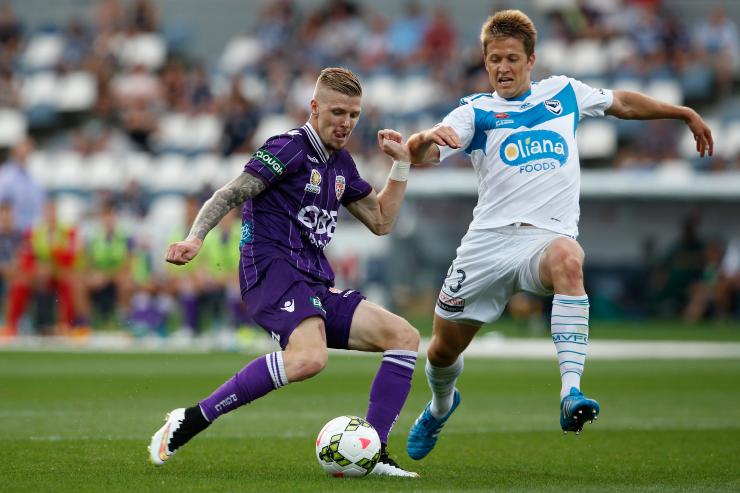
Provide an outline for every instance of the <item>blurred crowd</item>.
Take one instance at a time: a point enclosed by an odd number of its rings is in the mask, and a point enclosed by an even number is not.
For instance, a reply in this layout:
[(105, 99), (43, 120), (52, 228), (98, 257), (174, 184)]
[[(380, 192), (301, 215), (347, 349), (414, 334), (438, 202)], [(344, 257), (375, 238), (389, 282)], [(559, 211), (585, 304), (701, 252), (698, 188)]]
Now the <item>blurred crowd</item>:
[[(29, 27), (8, 2), (0, 4), (0, 148), (8, 155), (0, 169), (0, 292), (6, 333), (15, 334), (25, 326), (48, 334), (122, 323), (136, 333), (161, 333), (174, 329), (193, 336), (208, 326), (237, 327), (247, 323), (233, 273), (240, 222), (229, 217), (209, 237), (203, 254), (187, 268), (164, 269), (153, 255), (152, 236), (137, 226), (147, 218), (156, 193), (143, 179), (85, 192), (82, 221), (67, 221), (57, 209), (56, 189), (46, 187), (46, 178), (55, 175), (58, 155), (73, 155), (82, 165), (80, 178), (86, 173), (85, 160), (105, 155), (124, 166), (134, 154), (150, 156), (155, 167), (161, 156), (176, 155), (189, 158), (247, 156), (270, 135), (304, 123), (315, 78), (321, 67), (340, 64), (359, 72), (365, 87), (363, 115), (349, 146), (367, 176), (385, 178), (388, 164), (377, 152), (375, 132), (386, 126), (410, 132), (437, 122), (465, 94), (490, 91), (478, 43), (478, 24), (461, 33), (445, 3), (427, 9), (412, 0), (404, 3), (402, 14), (391, 18), (367, 2), (329, 0), (311, 8), (292, 0), (265, 0), (242, 33), (234, 34), (218, 56), (205, 61), (192, 54), (193, 31), (170, 26), (154, 0), (98, 0), (65, 24)], [(725, 147), (714, 159), (689, 162), (698, 171), (740, 169), (740, 103), (736, 92), (740, 63), (738, 27), (718, 2), (702, 19), (682, 19), (662, 0), (624, 0), (615, 3), (575, 0), (533, 11), (540, 32), (535, 79), (562, 72), (598, 86), (664, 90), (664, 96), (711, 111), (736, 147)], [(737, 309), (739, 246), (714, 243), (696, 247), (690, 274), (676, 276), (668, 260), (653, 273), (656, 306), (667, 306), (668, 300), (683, 300), (677, 307), (662, 309), (696, 320), (711, 314), (723, 317)], [(584, 167), (612, 166), (647, 169), (685, 157), (681, 155), (683, 127), (675, 122), (611, 122), (618, 147), (605, 159), (584, 159)], [(185, 216), (166, 231), (178, 240), (209, 191), (180, 197)], [(38, 153), (47, 155), (43, 166), (30, 173), (29, 164)], [(679, 265), (686, 256), (677, 252), (672, 258)], [(509, 6), (507, 2), (494, 2), (492, 10)], [(452, 160), (444, 166), (466, 165)]]

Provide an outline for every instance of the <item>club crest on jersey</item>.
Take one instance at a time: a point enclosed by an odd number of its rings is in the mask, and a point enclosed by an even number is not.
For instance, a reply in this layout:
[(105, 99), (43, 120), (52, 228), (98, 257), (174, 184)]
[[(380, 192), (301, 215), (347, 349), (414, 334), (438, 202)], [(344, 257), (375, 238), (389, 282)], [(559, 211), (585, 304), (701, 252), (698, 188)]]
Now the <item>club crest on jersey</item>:
[(344, 176), (340, 175), (336, 175), (335, 186), (335, 191), (337, 199), (337, 200), (341, 200), (341, 198), (345, 190), (345, 180)]
[(544, 103), (545, 108), (552, 113), (556, 115), (560, 115), (563, 111), (561, 101), (554, 99), (546, 100)]
[(566, 164), (569, 153), (567, 142), (560, 134), (549, 130), (533, 130), (514, 133), (507, 137), (501, 145), (500, 150), (500, 157), (506, 165), (519, 167), (520, 172), (545, 171), (560, 168)]
[(321, 190), (319, 185), (321, 184), (322, 178), (321, 174), (315, 169), (312, 169), (310, 177), (309, 183), (307, 183), (305, 187), (305, 191), (316, 194), (320, 193)]

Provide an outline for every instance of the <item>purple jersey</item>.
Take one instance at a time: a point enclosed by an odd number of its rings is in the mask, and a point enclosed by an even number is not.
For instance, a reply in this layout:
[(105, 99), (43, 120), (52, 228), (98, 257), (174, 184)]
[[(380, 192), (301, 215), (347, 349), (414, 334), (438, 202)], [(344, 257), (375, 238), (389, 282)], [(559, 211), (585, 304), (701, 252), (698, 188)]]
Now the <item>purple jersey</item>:
[(243, 205), (240, 275), (243, 291), (250, 289), (261, 278), (273, 259), (279, 258), (286, 259), (299, 271), (331, 284), (334, 279), (334, 274), (323, 252), (334, 234), (340, 204), (345, 205), (365, 197), (372, 191), (371, 186), (361, 178), (353, 160), (345, 149), (329, 154), (311, 124), (307, 123), (302, 127), (271, 138), (256, 151), (243, 170), (261, 179), (267, 186), (266, 190)]

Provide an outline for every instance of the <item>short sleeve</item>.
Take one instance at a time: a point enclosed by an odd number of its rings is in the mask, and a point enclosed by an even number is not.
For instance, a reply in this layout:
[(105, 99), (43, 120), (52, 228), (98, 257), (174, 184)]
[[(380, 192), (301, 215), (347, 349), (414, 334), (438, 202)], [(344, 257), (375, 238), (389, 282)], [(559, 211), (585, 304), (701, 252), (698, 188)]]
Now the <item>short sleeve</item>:
[(341, 197), (341, 204), (344, 206), (368, 196), (372, 190), (372, 186), (361, 177), (353, 160), (346, 179), (345, 190)]
[(285, 175), (298, 167), (302, 161), (304, 151), (291, 135), (280, 135), (270, 139), (254, 153), (244, 167), (244, 171), (256, 176), (264, 181), (268, 187), (283, 179)]
[(568, 79), (574, 91), (579, 109), (579, 120), (585, 117), (599, 117), (604, 116), (606, 110), (612, 105), (613, 99), (613, 91), (601, 88), (594, 88), (582, 82), (575, 79)]
[(453, 149), (447, 146), (439, 146), (440, 152), (440, 162), (448, 157), (466, 149), (472, 140), (475, 131), (474, 118), (474, 108), (463, 97), (462, 104), (447, 115), (438, 125), (445, 125), (451, 127), (457, 134), (460, 139), (462, 146), (457, 149)]

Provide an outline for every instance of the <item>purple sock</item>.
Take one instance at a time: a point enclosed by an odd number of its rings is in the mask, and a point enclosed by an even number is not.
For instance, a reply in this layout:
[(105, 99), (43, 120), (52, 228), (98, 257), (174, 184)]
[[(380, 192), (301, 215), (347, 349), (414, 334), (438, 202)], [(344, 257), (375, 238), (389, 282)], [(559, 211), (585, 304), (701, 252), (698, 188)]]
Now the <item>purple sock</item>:
[(371, 388), (369, 403), (366, 419), (374, 426), (382, 443), (387, 443), (389, 434), (406, 400), (410, 390), (413, 373), (417, 355), (416, 351), (398, 350), (389, 350), (384, 352), (384, 356)]
[(274, 352), (258, 358), (252, 361), (223, 384), (208, 397), (199, 402), (200, 407), (208, 421), (212, 422), (220, 416), (261, 397), (273, 390), (282, 387), (288, 383), (283, 363), (282, 352)]

